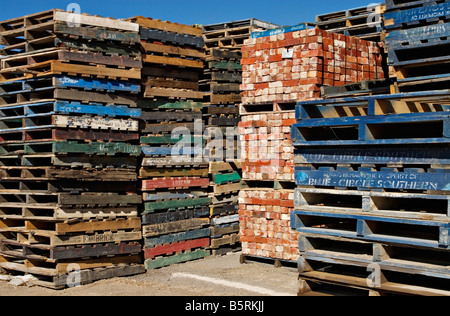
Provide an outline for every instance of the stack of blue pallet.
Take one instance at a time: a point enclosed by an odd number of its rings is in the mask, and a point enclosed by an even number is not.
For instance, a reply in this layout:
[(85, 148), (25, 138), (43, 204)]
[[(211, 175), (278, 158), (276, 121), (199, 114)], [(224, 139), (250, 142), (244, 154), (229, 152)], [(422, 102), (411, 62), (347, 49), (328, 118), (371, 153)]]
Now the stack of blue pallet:
[(450, 56), (449, 52), (450, 44), (450, 26), (449, 22), (450, 12), (450, 2), (435, 0), (409, 1), (387, 0), (384, 20), (386, 36), (385, 41), (388, 53), (389, 65), (393, 67), (398, 79), (398, 92), (404, 92), (445, 89), (450, 81)]
[(450, 295), (450, 220), (449, 192), (450, 188), (450, 152), (449, 148), (450, 132), (450, 90), (439, 90), (392, 94), (353, 96), (298, 103), (296, 110), (297, 123), (292, 126), (292, 139), (295, 150), (296, 173), (295, 210), (292, 214), (291, 227), (300, 232), (299, 246), (301, 255), (299, 260), (300, 284), (299, 294), (315, 292), (374, 295)]

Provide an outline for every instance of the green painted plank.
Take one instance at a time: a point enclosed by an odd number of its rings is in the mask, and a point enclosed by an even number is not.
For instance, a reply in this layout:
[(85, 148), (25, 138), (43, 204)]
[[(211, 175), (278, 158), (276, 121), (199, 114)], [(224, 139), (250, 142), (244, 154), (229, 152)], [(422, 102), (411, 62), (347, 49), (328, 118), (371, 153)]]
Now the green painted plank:
[(210, 61), (209, 64), (209, 68), (216, 69), (236, 70), (242, 70), (242, 65), (237, 61)]
[(141, 99), (138, 103), (138, 107), (143, 108), (147, 108), (170, 109), (179, 109), (198, 110), (203, 108), (203, 103), (199, 102), (187, 101), (172, 101), (156, 100), (158, 101)]
[(151, 213), (158, 210), (171, 210), (181, 208), (191, 207), (196, 206), (208, 205), (212, 202), (210, 198), (197, 198), (195, 199), (190, 199), (172, 200), (156, 202), (148, 202), (144, 203), (145, 205), (145, 213)]
[(216, 184), (222, 184), (228, 182), (236, 182), (241, 180), (242, 179), (239, 173), (237, 172), (232, 172), (234, 173), (222, 174), (217, 174), (213, 175), (213, 179)]
[(169, 257), (163, 257), (151, 260), (145, 260), (145, 268), (148, 270), (155, 269), (168, 266), (175, 264), (182, 263), (199, 259), (204, 258), (210, 256), (210, 251), (200, 249), (195, 251), (176, 255)]
[(180, 137), (166, 136), (142, 136), (140, 139), (140, 143), (143, 144), (176, 144), (180, 142), (191, 144), (192, 143), (200, 143), (205, 144), (206, 140), (205, 138), (201, 137), (191, 136), (181, 135)]

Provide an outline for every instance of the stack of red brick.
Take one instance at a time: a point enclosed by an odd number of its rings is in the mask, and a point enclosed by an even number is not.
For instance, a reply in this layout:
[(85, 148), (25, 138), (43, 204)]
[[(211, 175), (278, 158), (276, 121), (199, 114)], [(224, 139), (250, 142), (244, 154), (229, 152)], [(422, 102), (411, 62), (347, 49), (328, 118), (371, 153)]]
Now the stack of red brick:
[(295, 111), (283, 111), (285, 112), (261, 113), (242, 115), (242, 120), (239, 125), (239, 132), (241, 136), (241, 162), (243, 170), (243, 179), (254, 181), (294, 181), (294, 150), (291, 140), (291, 125), (296, 123), (295, 115)]
[(290, 214), (294, 207), (294, 190), (254, 189), (245, 189), (240, 192), (239, 198), (240, 206), (239, 214), (240, 224), (240, 236), (242, 244), (243, 255), (286, 260), (289, 261), (295, 261), (299, 258), (298, 243), (298, 233), (290, 229)]
[(320, 85), (337, 86), (366, 80), (381, 79), (385, 77), (382, 65), (381, 44), (317, 29), (306, 30), (246, 40), (242, 50), (243, 83), (241, 87), (244, 104), (249, 104), (279, 101), (295, 101), (315, 99), (320, 98)]

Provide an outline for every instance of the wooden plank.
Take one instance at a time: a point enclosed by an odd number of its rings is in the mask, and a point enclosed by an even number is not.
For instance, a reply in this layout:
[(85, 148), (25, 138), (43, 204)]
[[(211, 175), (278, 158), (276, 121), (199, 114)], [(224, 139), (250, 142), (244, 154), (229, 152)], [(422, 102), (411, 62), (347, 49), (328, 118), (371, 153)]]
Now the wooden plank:
[(100, 116), (115, 117), (140, 118), (142, 114), (141, 110), (122, 106), (111, 105), (105, 106), (94, 104), (84, 104), (77, 102), (73, 102), (57, 101), (54, 105), (55, 112), (63, 114), (88, 114)]
[[(51, 237), (49, 242), (50, 246), (55, 247), (59, 246), (82, 245), (88, 244), (107, 243), (115, 243), (131, 241), (138, 241), (142, 239), (142, 232), (101, 232), (94, 234), (86, 234), (74, 236), (69, 235), (67, 236), (55, 236)], [(39, 236), (39, 232), (36, 232), (34, 235)]]
[(210, 256), (210, 251), (202, 250), (194, 250), (196, 251), (180, 254), (165, 258), (158, 258), (151, 260), (145, 260), (145, 268), (148, 270), (155, 269), (176, 264), (195, 260), (203, 258)]
[(144, 98), (161, 97), (173, 98), (188, 99), (203, 99), (204, 95), (203, 92), (195, 91), (183, 90), (159, 88), (155, 88), (145, 87)]
[(132, 107), (136, 107), (138, 103), (137, 98), (133, 96), (120, 95), (116, 93), (102, 93), (96, 92), (75, 90), (69, 89), (56, 89), (54, 93), (55, 99), (64, 100), (85, 101), (89, 101), (93, 103), (100, 103), (110, 105), (128, 105)]
[(94, 221), (74, 223), (55, 223), (55, 233), (59, 234), (74, 233), (80, 232), (109, 231), (115, 231), (129, 229), (135, 229), (139, 230), (141, 226), (141, 218), (131, 218), (126, 220), (120, 219), (116, 220)]
[(147, 167), (155, 167), (159, 168), (163, 167), (190, 166), (204, 166), (204, 167), (208, 166), (209, 162), (199, 157), (176, 157), (176, 159), (173, 157), (151, 157), (153, 158), (145, 157), (142, 162), (142, 166)]
[(166, 88), (181, 89), (195, 90), (199, 90), (199, 86), (198, 82), (181, 81), (177, 80), (155, 79), (148, 79), (143, 81), (143, 84), (148, 87)]
[(197, 218), (200, 219), (204, 219), (208, 218), (209, 214), (210, 214), (208, 206), (198, 206), (198, 207), (162, 212), (150, 213), (146, 213), (142, 214), (142, 223), (145, 227), (145, 225), (152, 225), (168, 223), (172, 222), (176, 222), (189, 219), (193, 219)]
[(128, 19), (133, 21), (143, 28), (154, 29), (163, 31), (190, 35), (198, 37), (198, 36), (202, 36), (203, 32), (202, 28), (198, 27), (164, 21), (148, 18), (142, 16), (139, 16)]
[(198, 229), (179, 233), (166, 235), (161, 236), (152, 238), (144, 238), (145, 248), (151, 248), (160, 245), (168, 244), (177, 242), (185, 240), (199, 239), (200, 238), (209, 237), (210, 233), (210, 228), (206, 228), (202, 229)]
[(145, 212), (154, 212), (160, 210), (170, 210), (175, 209), (192, 207), (196, 206), (209, 205), (212, 199), (209, 198), (198, 198), (194, 199), (188, 199), (172, 200), (157, 202), (144, 202)]
[(139, 32), (139, 26), (138, 24), (110, 18), (105, 18), (93, 16), (78, 14), (67, 12), (55, 12), (54, 19), (56, 21), (86, 25), (97, 27), (100, 27), (125, 31), (135, 32)]
[(208, 169), (206, 168), (200, 169), (180, 168), (158, 169), (152, 169), (142, 168), (139, 175), (141, 178), (170, 177), (179, 177), (188, 176), (201, 177), (205, 178), (208, 177)]
[(124, 153), (129, 154), (135, 156), (140, 156), (141, 152), (141, 148), (140, 146), (124, 144), (125, 143), (100, 143), (82, 144), (75, 142), (69, 142), (53, 142), (53, 147), (52, 151), (55, 153), (71, 153), (94, 154), (99, 154), (114, 155), (120, 153)]
[(148, 63), (166, 65), (172, 66), (183, 67), (194, 68), (203, 69), (204, 66), (202, 61), (190, 60), (189, 59), (177, 58), (161, 56), (152, 55), (144, 54), (142, 58), (143, 63)]
[(188, 101), (178, 100), (166, 100), (168, 101), (162, 100), (155, 101), (153, 100), (140, 100), (139, 105), (139, 107), (144, 108), (161, 109), (184, 110), (191, 110), (198, 111), (202, 109), (203, 107), (203, 103), (199, 102)]
[(240, 172), (231, 172), (233, 173), (223, 174), (213, 174), (212, 177), (215, 184), (221, 184), (229, 182), (236, 182), (241, 180), (242, 179), (240, 174), (238, 173)]
[(95, 257), (108, 256), (115, 256), (129, 254), (139, 254), (142, 249), (139, 243), (132, 242), (126, 243), (122, 242), (119, 244), (109, 244), (101, 245), (98, 244), (90, 246), (91, 245), (85, 245), (79, 248), (69, 247), (56, 247), (51, 251), (52, 255), (51, 259), (56, 260), (66, 260), (71, 259)]
[(187, 48), (185, 48), (174, 46), (157, 44), (149, 43), (142, 42), (141, 45), (144, 50), (144, 51), (148, 52), (161, 53), (167, 55), (178, 55), (182, 57), (183, 57), (205, 58), (205, 54), (202, 50)]
[(199, 229), (205, 226), (209, 226), (209, 219), (203, 219), (196, 218), (192, 219), (184, 220), (174, 222), (170, 222), (161, 224), (147, 225), (142, 226), (143, 236), (146, 237), (153, 237), (167, 234), (183, 232), (190, 230)]
[(117, 55), (134, 56), (138, 57), (141, 56), (141, 51), (137, 48), (130, 46), (118, 45), (110, 43), (104, 43), (96, 41), (94, 42), (85, 41), (81, 41), (77, 39), (63, 38), (58, 38), (54, 40), (55, 46), (59, 46), (66, 47), (70, 49), (74, 49), (84, 51), (98, 52), (111, 55)]
[(57, 115), (52, 116), (53, 126), (63, 128), (78, 128), (85, 129), (104, 130), (127, 131), (133, 131), (137, 132), (139, 129), (139, 121), (135, 120), (113, 119), (109, 118), (97, 117), (83, 117), (77, 116)]
[(84, 39), (89, 40), (97, 40), (118, 41), (124, 43), (136, 44), (140, 42), (140, 38), (138, 33), (114, 31), (115, 30), (100, 28), (94, 28), (78, 27), (74, 25), (69, 26), (65, 24), (60, 23), (56, 23), (54, 27), (54, 32), (66, 35), (78, 36)]
[(181, 241), (169, 244), (162, 245), (158, 245), (152, 248), (144, 249), (144, 255), (145, 259), (152, 259), (157, 256), (164, 255), (168, 255), (176, 253), (180, 253), (184, 251), (189, 251), (192, 249), (201, 248), (205, 248), (209, 246), (210, 242), (209, 238), (203, 238), (201, 239), (196, 239), (184, 241)]
[(172, 179), (163, 179), (147, 180), (143, 180), (142, 185), (142, 191), (149, 191), (161, 188), (179, 188), (202, 187), (209, 187), (209, 179), (197, 178), (174, 178)]
[(242, 187), (241, 183), (229, 183), (231, 184), (219, 185), (214, 185), (213, 190), (215, 195), (216, 194), (221, 194), (233, 192), (238, 192), (240, 191)]
[(142, 40), (162, 42), (163, 43), (169, 43), (177, 45), (194, 47), (199, 49), (203, 49), (204, 45), (204, 41), (202, 37), (190, 36), (192, 35), (179, 34), (157, 30), (152, 30), (144, 28), (140, 28), (140, 35)]

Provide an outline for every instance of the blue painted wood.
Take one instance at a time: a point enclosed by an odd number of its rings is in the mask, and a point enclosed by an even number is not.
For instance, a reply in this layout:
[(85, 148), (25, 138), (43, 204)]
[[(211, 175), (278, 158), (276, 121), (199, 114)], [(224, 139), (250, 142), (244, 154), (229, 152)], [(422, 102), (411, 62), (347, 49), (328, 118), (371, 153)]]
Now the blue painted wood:
[(302, 163), (317, 164), (345, 164), (349, 163), (354, 164), (388, 164), (392, 163), (403, 164), (450, 164), (450, 150), (447, 146), (441, 147), (425, 147), (421, 146), (407, 147), (381, 147), (358, 147), (320, 148), (309, 148), (297, 147), (294, 152), (295, 157), (294, 161), (298, 164)]
[(295, 172), (295, 176), (296, 184), (300, 186), (342, 187), (343, 188), (374, 189), (418, 190), (428, 191), (426, 190), (441, 191), (450, 191), (450, 170), (443, 170), (440, 172), (431, 172), (427, 173), (417, 172), (374, 171), (369, 168), (360, 168), (359, 171), (348, 171), (326, 170), (319, 168), (319, 170), (313, 170), (302, 167), (296, 167)]
[[(449, 222), (417, 220), (401, 218), (392, 218), (377, 216), (372, 216), (357, 214), (335, 213), (302, 211), (296, 210), (291, 213), (291, 228), (302, 233), (314, 233), (314, 234), (349, 238), (377, 242), (383, 242), (403, 245), (433, 248), (445, 248), (450, 249), (449, 239), (448, 241)], [(410, 226), (408, 228), (416, 232), (420, 232), (421, 227), (436, 227), (437, 231), (436, 236), (436, 240), (430, 239), (423, 239), (406, 235), (401, 232), (400, 228), (405, 228), (404, 224)], [(356, 224), (353, 231), (346, 229), (330, 229), (318, 226), (319, 222), (325, 224), (331, 219), (344, 221), (348, 220), (352, 221)], [(385, 233), (381, 234), (371, 226), (370, 223), (377, 223), (379, 227), (383, 227), (383, 224), (394, 224), (399, 225), (399, 231), (398, 235)], [(402, 234), (406, 236), (397, 236)]]
[[(302, 120), (292, 126), (291, 133), (292, 142), (294, 146), (306, 146), (359, 145), (381, 145), (404, 144), (420, 144), (449, 143), (450, 139), (447, 138), (449, 125), (447, 122), (450, 118), (449, 112), (428, 112), (424, 113), (413, 113), (390, 115), (386, 115), (359, 117), (352, 117), (317, 119)], [(407, 125), (419, 123), (440, 123), (444, 125), (442, 131), (437, 130), (434, 134), (427, 135), (426, 130), (423, 135), (419, 133), (413, 133), (417, 130), (410, 130), (412, 137), (406, 134), (402, 135), (388, 134), (384, 133), (380, 135), (373, 134), (371, 130), (382, 129), (386, 130), (391, 127), (403, 126), (407, 129), (412, 127), (417, 128), (418, 125)], [(347, 128), (347, 133), (338, 137), (337, 132), (341, 131), (340, 128)], [(319, 139), (320, 133), (327, 133)], [(401, 130), (402, 133), (408, 130)]]
[[(387, 0), (385, 1), (386, 7), (386, 11), (403, 10), (414, 7), (419, 7), (433, 5), (444, 2), (444, 1), (436, 0), (418, 0), (416, 1), (412, 0), (408, 1), (398, 0)], [(445, 0), (445, 3), (446, 2), (450, 2), (450, 0)]]
[(431, 21), (441, 18), (446, 18), (450, 17), (450, 2), (440, 4), (420, 7), (407, 10), (398, 11), (392, 12), (386, 12), (384, 15), (384, 21), (392, 20), (392, 23), (386, 23), (385, 27), (387, 30), (401, 27), (404, 25), (416, 25), (420, 22)]
[(385, 39), (386, 46), (389, 48), (399, 47), (404, 47), (408, 48), (422, 46), (427, 44), (431, 42), (436, 43), (442, 42), (442, 38), (450, 36), (450, 23), (445, 23), (443, 24), (439, 24), (423, 26), (411, 29), (403, 30), (398, 30), (392, 31), (388, 33)]
[(308, 29), (308, 27), (309, 23), (303, 23), (293, 26), (286, 27), (260, 32), (255, 32), (251, 34), (251, 38), (256, 39), (254, 38), (259, 38), (276, 35), (294, 32), (298, 31), (302, 31)]
[(143, 146), (142, 149), (143, 154), (150, 156), (174, 156), (197, 155), (201, 155), (203, 152), (203, 148), (179, 147), (181, 146), (175, 147), (157, 147)]
[(100, 90), (108, 92), (116, 92), (120, 91), (123, 92), (140, 93), (140, 85), (134, 84), (129, 82), (125, 82), (114, 80), (84, 78), (62, 76), (60, 77), (54, 77), (54, 83), (55, 87), (62, 88), (77, 88), (87, 90)]
[(70, 114), (74, 113), (81, 114), (90, 114), (99, 116), (118, 117), (125, 117), (140, 118), (141, 114), (141, 109), (131, 108), (124, 106), (119, 106), (111, 105), (105, 106), (101, 104), (97, 104), (93, 103), (88, 105), (75, 102), (69, 102), (59, 101), (55, 103), (55, 112), (66, 114)]
[[(342, 106), (363, 107), (367, 108), (368, 115), (374, 115), (375, 111), (375, 105), (376, 101), (391, 101), (400, 100), (398, 101), (419, 100), (428, 103), (435, 101), (438, 102), (443, 100), (447, 100), (450, 94), (450, 90), (439, 90), (435, 91), (424, 91), (394, 94), (369, 96), (351, 97), (328, 99), (323, 99), (298, 102), (296, 106), (296, 118), (299, 120), (308, 119), (310, 116), (305, 115), (305, 111), (314, 107), (327, 106), (335, 106), (337, 107)], [(449, 106), (444, 106), (446, 111), (450, 111)]]

